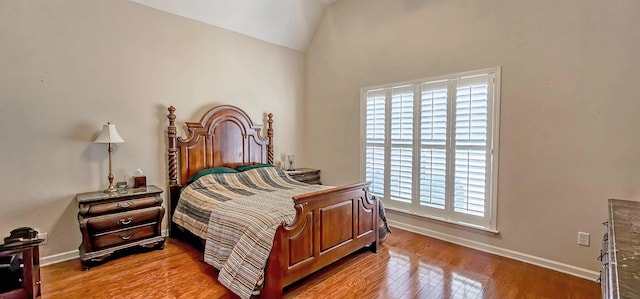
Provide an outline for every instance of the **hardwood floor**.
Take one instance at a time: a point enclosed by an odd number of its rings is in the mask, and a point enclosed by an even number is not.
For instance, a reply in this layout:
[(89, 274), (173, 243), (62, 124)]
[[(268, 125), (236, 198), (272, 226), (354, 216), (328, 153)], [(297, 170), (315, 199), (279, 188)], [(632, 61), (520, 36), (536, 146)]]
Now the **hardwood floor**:
[[(593, 281), (582, 279), (528, 264), (481, 252), (394, 228), (378, 255), (366, 250), (355, 254), (292, 286), (284, 293), (286, 298), (600, 298), (600, 286)], [(202, 253), (190, 245), (174, 239), (168, 239), (165, 249), (127, 255), (84, 271), (78, 259), (42, 267), (42, 298), (238, 298), (217, 282), (217, 270), (202, 262)]]

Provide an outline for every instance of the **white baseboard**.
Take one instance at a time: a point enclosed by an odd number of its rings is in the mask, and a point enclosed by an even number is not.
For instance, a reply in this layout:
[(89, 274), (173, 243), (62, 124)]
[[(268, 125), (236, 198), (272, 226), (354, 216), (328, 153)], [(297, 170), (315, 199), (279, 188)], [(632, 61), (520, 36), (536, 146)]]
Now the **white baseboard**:
[(61, 253), (40, 258), (40, 265), (41, 267), (50, 265), (70, 260), (74, 259), (79, 258), (79, 249), (78, 251), (77, 249), (72, 251)]
[(471, 240), (450, 235), (397, 221), (387, 219), (390, 226), (431, 237), (452, 243), (466, 247), (493, 254), (516, 260), (564, 273), (589, 280), (595, 281), (599, 274), (598, 272), (546, 259), (511, 250), (506, 249)]

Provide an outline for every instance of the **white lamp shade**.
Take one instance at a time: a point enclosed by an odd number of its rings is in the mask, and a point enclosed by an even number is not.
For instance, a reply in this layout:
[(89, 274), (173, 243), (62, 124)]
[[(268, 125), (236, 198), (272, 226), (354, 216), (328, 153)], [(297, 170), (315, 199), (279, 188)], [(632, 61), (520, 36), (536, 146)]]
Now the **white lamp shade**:
[(113, 124), (107, 123), (109, 124), (104, 125), (102, 130), (100, 134), (93, 142), (96, 143), (124, 143), (124, 141), (117, 131), (115, 125)]

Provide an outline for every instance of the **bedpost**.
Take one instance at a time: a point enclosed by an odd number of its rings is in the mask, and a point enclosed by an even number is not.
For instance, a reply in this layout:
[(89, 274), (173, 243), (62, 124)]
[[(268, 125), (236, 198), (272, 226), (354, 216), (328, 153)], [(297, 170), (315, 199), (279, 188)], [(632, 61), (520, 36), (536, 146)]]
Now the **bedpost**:
[(269, 164), (273, 164), (273, 130), (272, 126), (273, 120), (273, 115), (274, 114), (270, 113), (266, 116), (268, 116), (268, 125), (267, 134), (269, 142), (267, 148), (267, 163)]
[(177, 237), (180, 233), (180, 229), (171, 220), (175, 211), (177, 204), (181, 187), (177, 181), (177, 132), (175, 122), (176, 117), (174, 113), (176, 109), (173, 105), (168, 108), (169, 113), (167, 117), (169, 120), (169, 124), (167, 129), (168, 139), (168, 156), (169, 188), (169, 206), (168, 210), (169, 212), (168, 216), (170, 225), (169, 231), (170, 237)]
[(169, 179), (169, 183), (170, 187), (177, 186), (177, 161), (176, 137), (177, 133), (176, 129), (175, 122), (176, 117), (174, 113), (176, 109), (173, 105), (168, 108), (169, 114), (167, 117), (169, 120), (168, 131), (168, 147)]

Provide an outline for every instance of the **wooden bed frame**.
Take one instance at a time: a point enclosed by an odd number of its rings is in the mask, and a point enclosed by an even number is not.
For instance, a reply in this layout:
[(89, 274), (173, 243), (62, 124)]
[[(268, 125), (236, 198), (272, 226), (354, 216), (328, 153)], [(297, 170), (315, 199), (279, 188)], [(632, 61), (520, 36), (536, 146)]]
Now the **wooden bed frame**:
[[(369, 183), (363, 182), (293, 197), (296, 214), (294, 222), (288, 225), (284, 223), (277, 228), (273, 246), (265, 270), (265, 281), (260, 297), (265, 298), (281, 298), (283, 293), (283, 288), (368, 245), (373, 252), (379, 252), (378, 209), (378, 201), (366, 194)], [(235, 166), (239, 164), (266, 163), (273, 163), (273, 114), (268, 115), (267, 138), (260, 136), (262, 126), (254, 124), (245, 112), (235, 106), (216, 106), (205, 113), (200, 122), (186, 122), (188, 133), (187, 138), (177, 137), (175, 107), (168, 107), (168, 167), (170, 187), (170, 198), (169, 219), (171, 220), (176, 207), (180, 191), (186, 184), (186, 179), (201, 169), (222, 166)], [(175, 237), (189, 232), (171, 222), (170, 236)]]

